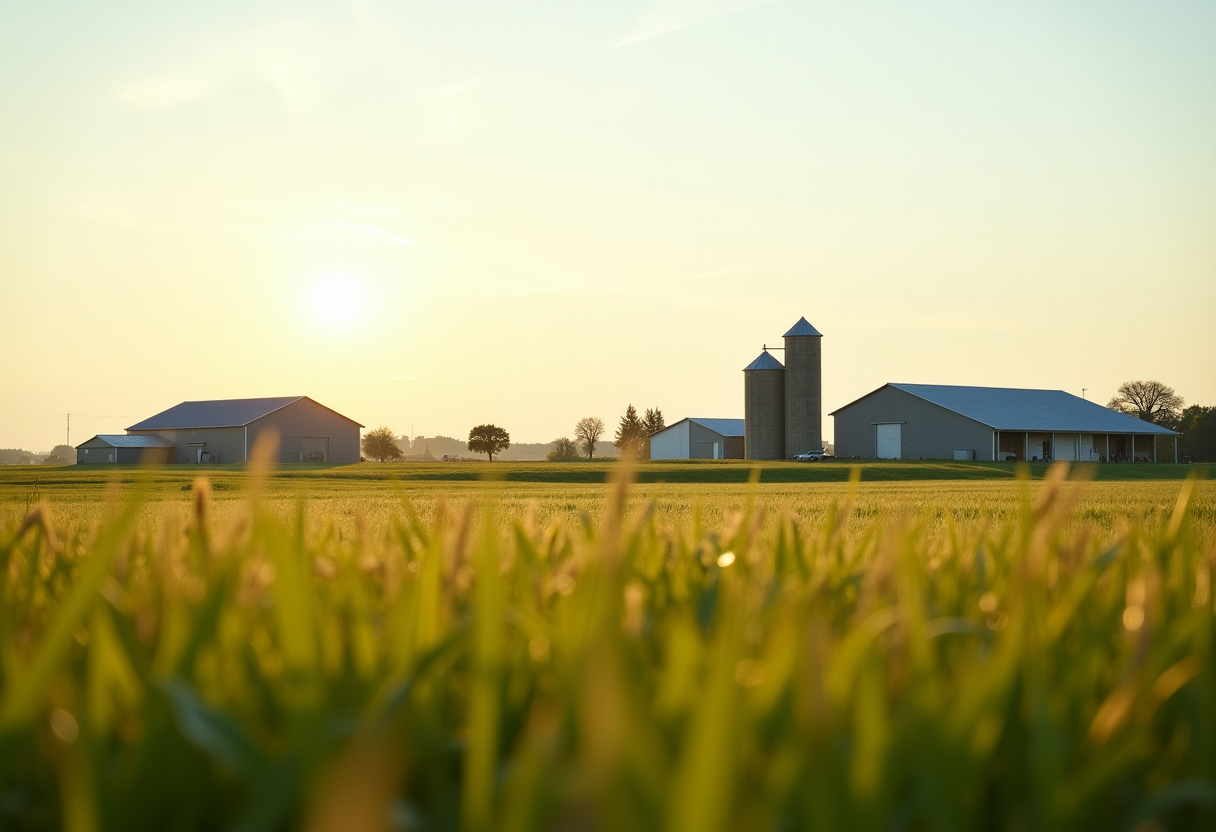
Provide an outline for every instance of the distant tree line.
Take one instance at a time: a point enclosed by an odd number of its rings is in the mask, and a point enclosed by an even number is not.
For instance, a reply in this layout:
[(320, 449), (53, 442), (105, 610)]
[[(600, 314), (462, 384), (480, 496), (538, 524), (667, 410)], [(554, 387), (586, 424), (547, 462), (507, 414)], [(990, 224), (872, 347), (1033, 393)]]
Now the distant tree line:
[(63, 464), (76, 463), (76, 452), (74, 448), (65, 444), (58, 444), (48, 453), (39, 453), (21, 449), (0, 449), (0, 465), (37, 464)]
[(0, 464), (8, 465), (23, 464), (28, 464), (34, 461), (35, 456), (32, 452), (22, 449), (0, 449)]

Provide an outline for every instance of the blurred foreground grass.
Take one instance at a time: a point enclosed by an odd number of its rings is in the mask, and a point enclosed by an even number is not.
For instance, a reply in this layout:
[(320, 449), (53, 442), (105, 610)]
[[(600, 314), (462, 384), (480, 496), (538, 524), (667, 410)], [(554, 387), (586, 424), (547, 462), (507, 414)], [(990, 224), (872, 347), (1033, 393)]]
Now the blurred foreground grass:
[(799, 493), (740, 487), (664, 510), (665, 485), (553, 490), (531, 507), (523, 483), (473, 489), (454, 502), (398, 489), (360, 506), (361, 496), (285, 492), (255, 477), (238, 494), (196, 484), (188, 513), (166, 509), (155, 482), (132, 484), (104, 499), (7, 502), (0, 518), (0, 829), (229, 829), (605, 830), (1129, 830), (1216, 829), (1216, 625), (1211, 587), (1216, 561), (1216, 521), (1209, 487), (1177, 483), (1125, 505), (1107, 483), (1070, 483), (1059, 465), (1041, 483), (1000, 483), (999, 501), (944, 485), (941, 501), (893, 483), (885, 493), (836, 486), (800, 508)]

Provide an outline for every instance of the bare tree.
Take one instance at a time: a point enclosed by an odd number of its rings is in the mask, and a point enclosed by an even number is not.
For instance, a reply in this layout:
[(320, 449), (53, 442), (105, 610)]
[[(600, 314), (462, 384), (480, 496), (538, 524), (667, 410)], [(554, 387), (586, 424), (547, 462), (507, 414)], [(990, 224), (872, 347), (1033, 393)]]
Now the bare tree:
[(1177, 424), (1184, 401), (1173, 388), (1158, 381), (1128, 381), (1120, 385), (1116, 393), (1108, 403), (1107, 407), (1126, 414), (1135, 416), (1141, 420), (1169, 427)]
[(575, 438), (587, 453), (589, 459), (593, 458), (595, 444), (604, 433), (605, 427), (602, 419), (595, 417), (584, 417), (578, 421), (575, 427)]

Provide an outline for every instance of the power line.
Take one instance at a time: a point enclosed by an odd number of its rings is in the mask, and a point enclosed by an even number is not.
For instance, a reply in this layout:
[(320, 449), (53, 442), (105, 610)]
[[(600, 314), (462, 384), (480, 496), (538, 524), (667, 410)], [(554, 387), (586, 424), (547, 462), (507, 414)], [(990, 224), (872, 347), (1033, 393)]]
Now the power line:
[[(57, 418), (65, 414), (63, 411), (51, 413), (0, 413), (0, 418)], [(133, 414), (121, 414), (117, 415), (113, 414), (106, 415), (77, 413), (77, 417), (90, 418), (113, 419), (121, 420), (131, 418)]]

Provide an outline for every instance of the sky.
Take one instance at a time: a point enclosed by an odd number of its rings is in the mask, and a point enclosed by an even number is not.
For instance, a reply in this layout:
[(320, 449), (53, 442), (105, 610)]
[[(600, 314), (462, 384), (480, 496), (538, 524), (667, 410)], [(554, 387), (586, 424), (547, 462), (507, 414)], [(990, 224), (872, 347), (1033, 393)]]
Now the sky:
[(357, 2), (222, 0), (204, 3), (42, 1), (0, 3), (0, 448), (45, 449), (69, 441), (115, 432), (184, 400), (306, 395), (370, 427), (387, 425), (399, 434), (460, 436), (488, 421), (524, 443), (571, 435), (579, 417), (600, 416), (612, 429), (628, 404), (661, 408), (666, 418), (743, 416), (743, 368), (803, 315), (822, 333), (824, 414), (888, 382), (1058, 388), (1105, 403), (1123, 380), (1161, 379), (1192, 404), (1216, 405), (1216, 4), (1210, 0), (758, 2), (754, 0), (640, 0), (636, 2)]

